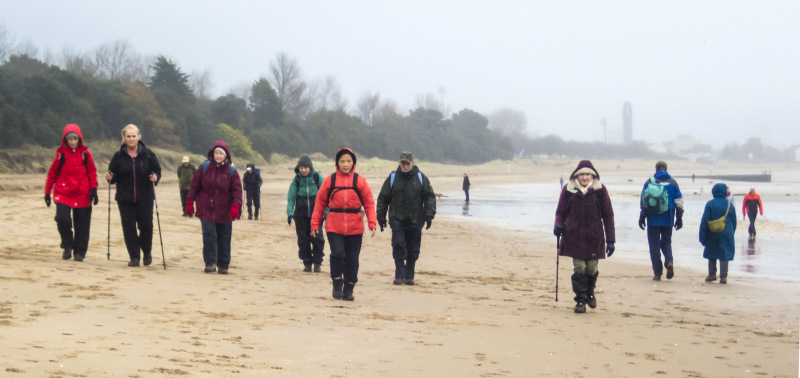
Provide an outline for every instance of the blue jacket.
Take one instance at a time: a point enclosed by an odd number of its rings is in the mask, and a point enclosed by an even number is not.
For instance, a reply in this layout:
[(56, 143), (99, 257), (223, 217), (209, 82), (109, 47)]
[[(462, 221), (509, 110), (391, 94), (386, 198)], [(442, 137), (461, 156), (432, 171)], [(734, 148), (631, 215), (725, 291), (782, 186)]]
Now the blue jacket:
[[(708, 259), (733, 260), (735, 253), (734, 235), (737, 223), (737, 216), (735, 210), (735, 206), (726, 199), (727, 191), (727, 185), (723, 183), (716, 183), (712, 189), (713, 199), (707, 202), (700, 224), (699, 235), (700, 243), (705, 247), (703, 257)], [(726, 225), (723, 231), (718, 233), (711, 232), (708, 227), (708, 221), (718, 219), (725, 214), (728, 207), (728, 214), (726, 220)]]
[[(667, 191), (669, 200), (668, 201), (669, 208), (668, 211), (662, 214), (652, 215), (648, 215), (647, 220), (647, 226), (661, 226), (674, 227), (674, 223), (676, 207), (683, 208), (683, 201), (681, 192), (677, 183), (666, 171), (658, 171), (654, 176), (658, 182), (662, 184)], [(644, 194), (644, 190), (649, 186), (651, 180), (649, 180), (643, 185), (642, 194)]]

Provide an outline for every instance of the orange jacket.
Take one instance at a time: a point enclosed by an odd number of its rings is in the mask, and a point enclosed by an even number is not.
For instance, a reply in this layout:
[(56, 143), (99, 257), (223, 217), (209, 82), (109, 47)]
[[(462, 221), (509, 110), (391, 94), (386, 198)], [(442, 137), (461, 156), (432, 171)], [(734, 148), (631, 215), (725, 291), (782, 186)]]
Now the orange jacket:
[[(319, 230), (319, 225), (326, 207), (333, 209), (359, 209), (363, 206), (367, 219), (369, 229), (375, 229), (377, 224), (374, 198), (366, 179), (358, 174), (357, 186), (362, 198), (361, 201), (353, 189), (342, 189), (334, 191), (329, 203), (328, 198), (331, 190), (330, 183), (332, 175), (336, 175), (335, 184), (337, 188), (352, 187), (355, 168), (355, 163), (352, 170), (346, 174), (340, 171), (337, 166), (335, 173), (325, 178), (317, 193), (314, 210), (311, 221), (311, 230)], [(365, 233), (363, 218), (363, 214), (359, 212), (337, 212), (333, 210), (328, 212), (325, 227), (326, 232), (344, 235), (359, 235)]]
[(757, 194), (752, 194), (748, 193), (744, 198), (742, 202), (742, 211), (743, 215), (748, 214), (750, 209), (754, 214), (757, 208), (763, 217), (763, 206), (761, 202), (760, 196)]

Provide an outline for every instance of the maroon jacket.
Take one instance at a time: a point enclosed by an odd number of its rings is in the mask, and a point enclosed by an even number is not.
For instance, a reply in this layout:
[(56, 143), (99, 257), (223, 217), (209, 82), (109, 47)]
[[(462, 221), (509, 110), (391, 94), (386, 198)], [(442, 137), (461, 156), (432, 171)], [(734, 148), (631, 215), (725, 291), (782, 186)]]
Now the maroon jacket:
[[(232, 205), (238, 205), (241, 213), (242, 197), (242, 186), (239, 174), (232, 166), (230, 149), (225, 141), (216, 141), (208, 152), (208, 166), (205, 162), (200, 165), (195, 173), (186, 199), (194, 201), (196, 208), (196, 215), (199, 219), (216, 223), (231, 223), (229, 216)], [(214, 150), (218, 147), (222, 147), (226, 152), (227, 157), (223, 163), (218, 165), (214, 160)]]
[[(599, 180), (599, 175), (589, 160), (582, 160), (571, 175), (569, 183), (562, 188), (556, 212), (555, 225), (563, 227), (564, 231), (561, 241), (561, 248), (559, 253), (564, 256), (587, 260), (605, 259), (605, 242), (615, 243), (614, 215), (612, 206), (607, 189)], [(578, 173), (583, 167), (592, 171), (595, 176), (593, 182), (585, 195), (574, 185)]]

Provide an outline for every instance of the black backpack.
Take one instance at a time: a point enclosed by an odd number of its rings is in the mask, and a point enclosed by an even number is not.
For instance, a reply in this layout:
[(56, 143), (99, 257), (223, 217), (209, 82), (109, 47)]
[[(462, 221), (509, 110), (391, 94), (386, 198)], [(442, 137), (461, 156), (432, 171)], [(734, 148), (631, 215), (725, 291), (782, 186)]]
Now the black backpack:
[[(321, 184), (318, 172), (314, 172), (314, 173), (313, 177), (317, 188), (318, 190)], [(296, 190), (296, 194), (299, 193), (300, 177), (296, 175), (295, 180)], [(332, 182), (333, 184), (334, 180), (332, 177)]]
[[(358, 174), (353, 172), (353, 181), (352, 186), (337, 187), (335, 186), (336, 176), (336, 172), (331, 175), (330, 185), (330, 189), (328, 195), (328, 203), (333, 195), (337, 191), (350, 189), (355, 191), (359, 199), (359, 201), (363, 203), (363, 198), (357, 185), (358, 179)], [(356, 209), (332, 208), (328, 207), (330, 212), (351, 213), (360, 213), (360, 208)]]

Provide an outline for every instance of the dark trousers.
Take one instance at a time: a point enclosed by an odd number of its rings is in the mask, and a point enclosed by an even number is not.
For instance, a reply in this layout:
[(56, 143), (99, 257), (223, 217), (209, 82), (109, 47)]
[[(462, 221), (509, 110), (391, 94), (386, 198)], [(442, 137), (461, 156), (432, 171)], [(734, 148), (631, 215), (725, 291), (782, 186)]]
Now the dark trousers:
[(246, 204), (248, 211), (248, 216), (253, 214), (252, 210), (252, 206), (255, 205), (255, 214), (257, 218), (259, 214), (260, 204), (260, 194), (256, 191), (252, 191), (248, 190), (246, 193)]
[[(305, 211), (295, 211), (294, 216), (295, 225), (297, 237), (298, 253), (299, 258), (303, 261), (304, 265), (309, 266), (313, 263), (316, 264), (321, 264), (324, 256), (324, 248), (325, 240), (322, 232), (318, 232), (316, 237), (310, 236), (311, 228), (311, 219)], [(320, 221), (319, 229), (322, 230), (324, 221)]]
[(469, 190), (467, 189), (468, 190), (464, 190), (466, 198), (466, 200), (465, 198), (466, 202), (469, 202)]
[(186, 214), (186, 208), (187, 200), (188, 190), (182, 190), (181, 188), (180, 192), (180, 196), (184, 215)]
[(209, 221), (205, 221), (201, 220), (201, 224), (203, 239), (203, 257), (206, 267), (215, 263), (219, 268), (228, 269), (231, 259), (231, 249), (232, 223), (216, 223)]
[(152, 246), (153, 228), (153, 200), (136, 202), (118, 201), (118, 206), (120, 213), (121, 221), (125, 243), (131, 259), (140, 259), (140, 250), (146, 254), (150, 254)]
[[(727, 277), (728, 273), (728, 265), (729, 261), (725, 260), (719, 260), (720, 270), (720, 277)], [(708, 267), (709, 275), (716, 275), (717, 271), (716, 263), (718, 259), (708, 259)]]
[[(76, 256), (85, 256), (88, 246), (90, 231), (92, 206), (81, 208), (72, 208), (65, 204), (56, 203), (56, 214), (55, 219), (61, 239), (61, 248), (71, 248)], [(73, 232), (73, 223), (74, 225), (74, 235)]]
[[(653, 271), (656, 276), (662, 275), (664, 266), (669, 262), (673, 261), (672, 249), (671, 245), (672, 227), (666, 226), (651, 226), (647, 225), (647, 232), (649, 249)], [(662, 252), (664, 256), (664, 261), (662, 265), (661, 256)]]
[(331, 232), (327, 233), (331, 251), (330, 258), (330, 264), (331, 278), (336, 279), (344, 276), (344, 281), (348, 283), (354, 283), (358, 282), (359, 258), (363, 235), (343, 235)]
[(756, 234), (755, 224), (756, 216), (757, 218), (757, 214), (756, 212), (750, 213), (748, 211), (748, 217), (750, 222), (748, 230), (750, 235), (752, 235)]
[(402, 225), (398, 223), (391, 224), (392, 236), (392, 248), (393, 258), (396, 260), (401, 260), (416, 261), (419, 257), (421, 245), (422, 227), (418, 227), (411, 225)]

